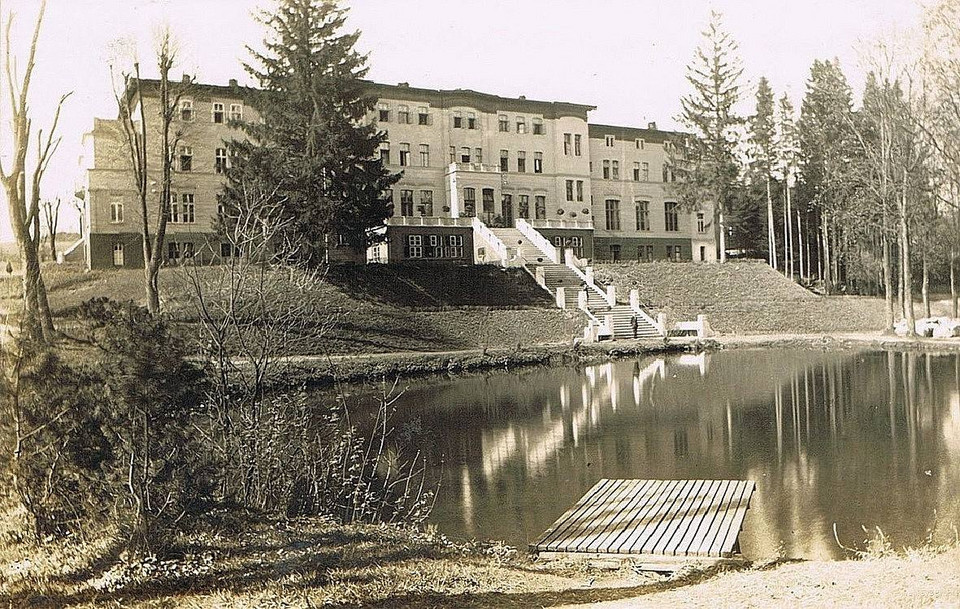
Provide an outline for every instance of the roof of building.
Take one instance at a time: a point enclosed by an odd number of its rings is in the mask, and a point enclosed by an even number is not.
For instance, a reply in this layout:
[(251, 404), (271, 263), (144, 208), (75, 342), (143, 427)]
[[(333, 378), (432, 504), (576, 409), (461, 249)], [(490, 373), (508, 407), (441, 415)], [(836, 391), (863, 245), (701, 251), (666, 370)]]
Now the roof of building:
[(642, 128), (623, 126), (616, 126), (590, 123), (588, 127), (589, 138), (601, 139), (608, 135), (612, 135), (617, 139), (631, 142), (637, 139), (641, 139), (646, 142), (657, 143), (662, 143), (668, 140), (686, 137), (689, 135), (681, 132), (661, 130), (654, 128)]

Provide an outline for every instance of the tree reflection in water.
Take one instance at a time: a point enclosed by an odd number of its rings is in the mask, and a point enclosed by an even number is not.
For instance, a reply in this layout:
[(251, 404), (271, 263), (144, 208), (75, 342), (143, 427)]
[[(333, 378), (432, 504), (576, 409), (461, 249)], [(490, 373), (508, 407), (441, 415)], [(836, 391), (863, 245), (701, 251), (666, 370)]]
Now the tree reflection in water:
[(456, 536), (503, 539), (518, 546), (528, 544), (600, 478), (746, 478), (758, 482), (741, 541), (744, 553), (751, 557), (772, 556), (781, 548), (788, 556), (814, 558), (843, 556), (832, 536), (834, 522), (845, 545), (863, 541), (861, 526), (881, 528), (896, 546), (921, 544), (932, 531), (935, 538), (952, 538), (960, 513), (960, 357), (888, 352), (855, 353), (755, 350), (614, 362), (580, 368), (547, 368), (412, 384), (398, 404), (399, 417), (421, 418), (433, 462), (444, 462), (442, 487), (433, 519), (445, 533)]

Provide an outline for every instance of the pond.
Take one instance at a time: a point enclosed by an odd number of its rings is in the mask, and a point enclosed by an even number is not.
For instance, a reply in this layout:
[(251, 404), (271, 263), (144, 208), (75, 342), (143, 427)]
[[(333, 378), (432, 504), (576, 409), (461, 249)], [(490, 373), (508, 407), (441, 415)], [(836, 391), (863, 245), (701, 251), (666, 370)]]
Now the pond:
[(409, 383), (397, 402), (396, 426), (416, 431), (434, 474), (443, 480), (431, 519), (442, 532), (456, 538), (500, 539), (524, 548), (601, 478), (740, 478), (754, 480), (757, 486), (740, 540), (745, 557), (843, 558), (833, 531), (846, 546), (861, 546), (867, 536), (861, 527), (882, 530), (894, 547), (922, 545), (931, 535), (936, 540), (954, 539), (960, 517), (960, 356), (886, 352), (866, 353), (765, 350), (744, 350), (626, 360), (575, 368), (543, 368)]

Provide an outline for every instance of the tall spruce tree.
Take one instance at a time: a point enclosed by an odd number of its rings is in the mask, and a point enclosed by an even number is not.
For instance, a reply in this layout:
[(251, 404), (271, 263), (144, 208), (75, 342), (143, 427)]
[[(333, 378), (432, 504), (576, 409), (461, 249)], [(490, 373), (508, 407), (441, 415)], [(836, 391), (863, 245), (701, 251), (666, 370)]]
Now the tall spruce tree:
[(839, 261), (838, 256), (840, 220), (852, 186), (848, 172), (853, 155), (850, 126), (852, 122), (851, 90), (837, 60), (814, 60), (807, 84), (807, 89), (802, 105), (799, 125), (801, 166), (803, 174), (805, 195), (811, 207), (819, 211), (824, 292), (831, 295), (839, 277)]
[(695, 135), (685, 145), (681, 168), (682, 182), (678, 188), (681, 199), (688, 207), (708, 203), (713, 204), (719, 235), (720, 262), (726, 261), (726, 238), (727, 224), (725, 213), (735, 200), (739, 186), (740, 168), (737, 153), (739, 137), (737, 127), (743, 122), (734, 109), (741, 96), (742, 63), (738, 54), (738, 45), (723, 28), (721, 14), (714, 11), (693, 60), (687, 67), (687, 79), (694, 91), (681, 99), (682, 112), (679, 120)]
[(749, 123), (749, 137), (751, 164), (755, 179), (761, 181), (764, 186), (766, 201), (766, 221), (768, 260), (773, 269), (777, 268), (777, 252), (773, 204), (771, 192), (771, 176), (776, 158), (775, 138), (776, 134), (776, 125), (774, 121), (774, 94), (766, 77), (761, 77), (757, 86), (755, 114), (751, 116)]
[(777, 178), (781, 181), (784, 194), (783, 219), (784, 269), (785, 273), (792, 278), (795, 260), (793, 245), (793, 218), (792, 191), (798, 176), (798, 164), (799, 144), (793, 104), (785, 93), (780, 99), (777, 107), (776, 122), (775, 156), (774, 171)]
[(243, 205), (243, 192), (251, 182), (281, 201), (281, 217), (273, 219), (284, 226), (284, 236), (278, 246), (285, 254), (313, 263), (324, 262), (332, 239), (342, 240), (359, 249), (369, 242), (369, 229), (382, 225), (392, 210), (384, 192), (400, 178), (385, 169), (376, 151), (386, 136), (365, 118), (376, 102), (365, 90), (366, 58), (354, 49), (360, 32), (343, 33), (347, 11), (332, 0), (278, 0), (273, 11), (261, 11), (258, 20), (268, 29), (263, 53), (248, 47), (254, 61), (244, 67), (260, 86), (249, 91), (248, 102), (260, 118), (241, 124), (248, 139), (232, 142), (233, 166), (228, 172), (225, 190), (228, 204)]

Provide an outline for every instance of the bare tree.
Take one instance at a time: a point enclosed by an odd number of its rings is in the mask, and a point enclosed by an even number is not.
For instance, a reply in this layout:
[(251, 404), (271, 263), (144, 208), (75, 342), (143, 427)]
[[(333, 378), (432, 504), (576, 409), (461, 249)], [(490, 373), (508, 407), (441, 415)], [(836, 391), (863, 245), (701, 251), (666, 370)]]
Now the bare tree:
[(23, 288), (23, 329), (26, 337), (39, 340), (49, 340), (55, 332), (39, 262), (40, 220), (40, 185), (48, 164), (60, 141), (55, 135), (61, 109), (69, 94), (62, 96), (58, 103), (51, 128), (45, 139), (42, 129), (37, 134), (37, 155), (30, 182), (31, 192), (27, 191), (27, 158), (30, 147), (32, 121), (30, 117), (29, 90), (34, 67), (37, 46), (46, 4), (43, 0), (38, 13), (22, 78), (17, 75), (16, 59), (13, 54), (11, 37), (14, 15), (9, 12), (4, 29), (3, 74), (6, 80), (11, 116), (12, 163), (6, 168), (0, 159), (0, 176), (8, 202), (11, 223), (24, 267)]
[[(141, 78), (139, 63), (134, 56), (132, 71), (122, 72), (115, 80), (114, 93), (119, 112), (122, 144), (133, 182), (141, 218), (141, 235), (144, 263), (144, 272), (147, 309), (154, 315), (160, 313), (159, 272), (162, 265), (167, 226), (170, 217), (171, 189), (176, 151), (183, 132), (174, 125), (182, 96), (192, 82), (175, 84), (170, 81), (170, 72), (176, 62), (177, 48), (168, 27), (159, 32), (156, 48), (156, 57), (159, 75), (157, 116), (159, 120), (159, 145), (153, 145), (159, 158), (159, 169), (150, 157), (151, 139), (148, 135), (148, 116), (153, 117), (145, 104), (144, 90), (145, 84)], [(149, 188), (156, 180), (151, 178), (157, 170), (160, 175), (159, 188)], [(151, 195), (156, 195), (155, 201), (150, 200)]]
[(62, 200), (58, 197), (52, 200), (48, 199), (42, 203), (42, 209), (46, 228), (48, 236), (52, 261), (57, 261), (57, 256), (56, 239), (59, 221), (59, 212)]

